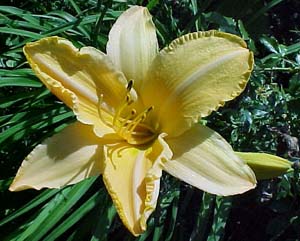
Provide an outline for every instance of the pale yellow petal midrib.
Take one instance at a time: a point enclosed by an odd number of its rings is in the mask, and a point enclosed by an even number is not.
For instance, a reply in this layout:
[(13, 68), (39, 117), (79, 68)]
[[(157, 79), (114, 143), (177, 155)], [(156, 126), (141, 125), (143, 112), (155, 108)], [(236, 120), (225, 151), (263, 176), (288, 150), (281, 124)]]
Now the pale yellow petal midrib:
[[(145, 167), (146, 163), (144, 162), (145, 152), (146, 151), (140, 151), (137, 156), (135, 162), (135, 164), (132, 175), (132, 187), (134, 191), (139, 185), (138, 184), (145, 175), (145, 173), (141, 173), (141, 170), (145, 170), (146, 169), (141, 167), (144, 165)], [(134, 216), (134, 220), (138, 220), (138, 218), (140, 215), (140, 209), (142, 202), (137, 193), (137, 190), (132, 192), (133, 196), (132, 197), (133, 202), (131, 203), (132, 205), (132, 211)]]
[[(62, 79), (65, 81), (62, 83), (64, 87), (72, 92), (77, 95), (79, 94), (79, 95), (95, 104), (99, 103), (98, 102), (98, 98), (96, 94), (96, 90), (95, 93), (94, 93), (86, 87), (81, 84), (76, 82), (77, 81), (72, 80), (72, 78), (68, 76), (63, 72), (60, 70), (56, 70), (52, 68), (49, 64), (50, 63), (45, 62), (43, 58), (39, 56), (35, 56), (35, 62), (38, 62), (40, 65), (40, 67), (44, 67), (46, 69), (51, 69), (51, 75), (57, 77), (54, 79)], [(43, 71), (46, 73), (49, 71)]]
[(247, 51), (249, 50), (242, 48), (235, 51), (232, 51), (218, 58), (213, 61), (208, 63), (200, 68), (196, 71), (191, 74), (183, 81), (178, 85), (176, 87), (168, 97), (165, 102), (164, 107), (167, 106), (175, 101), (180, 94), (185, 91), (185, 89), (192, 85), (194, 83), (198, 80), (208, 72), (219, 65), (236, 57), (241, 54), (249, 52)]

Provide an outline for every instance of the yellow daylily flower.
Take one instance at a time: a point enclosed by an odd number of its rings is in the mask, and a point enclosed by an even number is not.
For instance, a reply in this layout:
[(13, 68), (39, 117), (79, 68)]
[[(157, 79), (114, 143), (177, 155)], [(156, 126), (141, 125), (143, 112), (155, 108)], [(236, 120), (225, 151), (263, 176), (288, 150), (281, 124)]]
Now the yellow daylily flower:
[(77, 121), (36, 147), (23, 162), (9, 190), (15, 191), (31, 188), (40, 189), (44, 187), (56, 188), (75, 183), (90, 176), (102, 174), (104, 182), (121, 219), (132, 234), (139, 235), (146, 229), (146, 221), (155, 208), (159, 192), (160, 178), (163, 170), (200, 189), (218, 195), (232, 195), (244, 192), (255, 187), (256, 181), (254, 173), (234, 152), (229, 144), (218, 133), (197, 123), (199, 119), (206, 116), (240, 94), (244, 89), (253, 67), (253, 56), (242, 39), (233, 35), (216, 31), (190, 33), (174, 40), (169, 46), (159, 51), (155, 28), (148, 10), (144, 7), (134, 6), (123, 13), (117, 20), (110, 31), (106, 54), (92, 47), (75, 48), (68, 40), (58, 37), (50, 37), (25, 45), (24, 52), (30, 65), (42, 82), (61, 100), (74, 111)]

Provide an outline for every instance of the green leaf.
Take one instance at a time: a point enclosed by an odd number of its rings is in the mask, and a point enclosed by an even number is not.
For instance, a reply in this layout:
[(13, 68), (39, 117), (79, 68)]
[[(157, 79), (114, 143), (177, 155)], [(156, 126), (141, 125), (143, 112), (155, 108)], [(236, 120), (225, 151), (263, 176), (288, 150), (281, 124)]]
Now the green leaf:
[(213, 222), (211, 228), (207, 241), (218, 241), (223, 240), (225, 233), (225, 228), (229, 213), (230, 213), (231, 207), (232, 206), (231, 197), (221, 197), (217, 196), (216, 199), (216, 205), (215, 203)]
[[(43, 203), (49, 199), (53, 196), (57, 194), (60, 190), (58, 189), (52, 189), (54, 190), (49, 189), (47, 190), (41, 192), (43, 193), (40, 194), (18, 210), (14, 212), (0, 221), (0, 226), (2, 226), (14, 220), (27, 213), (33, 209), (39, 206)], [(8, 180), (12, 182), (12, 178)]]
[(271, 52), (277, 54), (281, 53), (279, 51), (279, 44), (275, 38), (271, 38), (266, 36), (264, 36), (260, 38), (260, 42)]
[(20, 241), (28, 240), (35, 241), (41, 240), (42, 237), (61, 220), (65, 215), (79, 200), (87, 191), (95, 181), (97, 178), (90, 178), (70, 187), (67, 187), (62, 190), (48, 203), (34, 219), (34, 222), (24, 230), (21, 234), (17, 236), (17, 240)]
[[(0, 180), (0, 192), (3, 191), (7, 190), (13, 179), (14, 178), (8, 178), (10, 179)], [(2, 222), (1, 220), (0, 223), (0, 227), (2, 223)]]
[(42, 83), (38, 81), (23, 77), (2, 77), (0, 80), (0, 87), (10, 86), (14, 86), (31, 87), (41, 87), (42, 85)]
[(209, 225), (210, 225), (210, 221), (213, 217), (216, 198), (216, 196), (211, 194), (205, 193), (203, 193), (203, 195), (200, 212), (198, 214), (197, 220), (192, 232), (190, 238), (191, 241), (203, 241), (207, 240), (207, 237), (209, 232), (211, 228)]
[(21, 29), (6, 27), (0, 27), (0, 33), (10, 34), (12, 35), (16, 35), (20, 36), (27, 37), (31, 38), (31, 42), (33, 40), (39, 39), (43, 37), (43, 35), (33, 32)]
[(152, 10), (159, 2), (159, 0), (150, 0), (147, 5), (146, 7), (150, 10)]
[(108, 234), (114, 219), (117, 214), (116, 210), (110, 198), (109, 196), (108, 198), (107, 192), (103, 191), (106, 195), (101, 198), (101, 208), (97, 209), (101, 211), (99, 212), (95, 212), (95, 214), (99, 216), (93, 230), (92, 235), (91, 241), (104, 241), (108, 240)]
[[(59, 225), (42, 240), (45, 241), (52, 241), (57, 240), (60, 236), (61, 235), (69, 229), (75, 224), (79, 221), (88, 213), (92, 210), (100, 205), (101, 205), (101, 201), (103, 200), (103, 196), (99, 190), (86, 201), (77, 209), (70, 215)], [(106, 217), (103, 217), (99, 216), (99, 219), (103, 219)]]
[[(73, 115), (71, 112), (66, 112), (65, 107), (54, 110), (50, 110), (49, 112), (43, 112), (45, 111), (38, 112), (38, 114), (23, 121), (18, 122), (17, 124), (2, 132), (1, 135), (0, 140), (0, 144), (3, 144), (9, 138), (13, 138), (14, 141), (24, 137), (25, 134), (28, 133), (32, 132), (36, 129), (40, 129), (44, 127), (49, 126), (49, 124), (53, 124), (61, 121)], [(53, 118), (49, 119), (49, 116), (53, 116)]]
[(250, 25), (251, 24), (261, 16), (271, 9), (275, 6), (284, 1), (282, 0), (273, 0), (268, 3), (262, 8), (257, 11), (256, 12), (247, 22), (246, 25)]

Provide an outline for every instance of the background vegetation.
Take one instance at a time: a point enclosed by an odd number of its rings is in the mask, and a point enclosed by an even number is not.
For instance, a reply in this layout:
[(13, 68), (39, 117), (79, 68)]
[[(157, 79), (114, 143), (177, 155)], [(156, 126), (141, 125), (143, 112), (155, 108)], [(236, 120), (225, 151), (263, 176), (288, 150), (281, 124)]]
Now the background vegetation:
[(74, 120), (73, 114), (45, 88), (35, 76), (25, 61), (22, 49), (23, 44), (48, 36), (57, 35), (70, 39), (76, 46), (94, 46), (105, 52), (108, 32), (117, 17), (132, 4), (144, 5), (148, 7), (154, 18), (161, 48), (175, 38), (190, 31), (217, 29), (242, 36), (256, 56), (256, 66), (246, 91), (238, 98), (206, 119), (208, 125), (219, 131), (233, 146), (235, 150), (246, 151), (263, 151), (287, 156), (297, 162), (298, 153), (292, 150), (289, 144), (290, 136), (299, 136), (300, 117), (300, 3), (296, 0), (219, 0), (152, 0), (148, 1), (136, 0), (127, 1), (115, 0), (2, 0), (0, 8), (0, 180), (0, 240), (32, 241), (71, 240), (97, 241), (101, 240), (178, 241), (195, 240), (199, 241), (208, 240), (212, 241), (227, 240), (235, 241), (300, 240), (300, 187), (298, 171), (275, 179), (261, 181), (256, 189), (243, 195), (223, 198), (208, 194), (193, 188), (165, 174), (163, 178), (158, 206), (148, 223), (148, 229), (142, 236), (135, 238), (125, 229), (119, 219), (100, 178), (92, 178), (60, 190), (25, 191), (17, 193), (8, 192), (8, 187), (24, 157), (41, 141), (57, 132)]

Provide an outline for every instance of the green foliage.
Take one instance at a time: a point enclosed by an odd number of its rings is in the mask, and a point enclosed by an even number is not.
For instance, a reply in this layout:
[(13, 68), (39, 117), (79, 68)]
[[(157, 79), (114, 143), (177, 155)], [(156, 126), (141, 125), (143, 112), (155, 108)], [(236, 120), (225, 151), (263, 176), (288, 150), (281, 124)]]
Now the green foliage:
[[(157, 209), (148, 221), (148, 229), (144, 234), (136, 238), (129, 234), (122, 224), (100, 178), (92, 178), (60, 190), (25, 191), (18, 193), (9, 193), (8, 187), (20, 164), (26, 155), (41, 141), (59, 131), (75, 119), (71, 111), (47, 91), (29, 68), (22, 52), (23, 44), (48, 36), (57, 35), (69, 39), (77, 46), (93, 46), (105, 52), (108, 32), (116, 18), (131, 4), (147, 5), (154, 18), (161, 47), (169, 43), (176, 37), (188, 32), (200, 30), (217, 29), (242, 36), (256, 56), (256, 63), (254, 71), (246, 90), (239, 98), (223, 107), (206, 119), (207, 124), (220, 132), (232, 145), (236, 151), (263, 151), (275, 154), (277, 147), (277, 133), (273, 130), (289, 126), (292, 136), (299, 136), (300, 79), (300, 44), (299, 17), (296, 10), (299, 4), (296, 0), (243, 1), (231, 0), (220, 1), (206, 0), (163, 1), (82, 0), (48, 1), (28, 0), (5, 0), (0, 7), (0, 146), (0, 240), (44, 240), (48, 241), (55, 240), (130, 240), (147, 241), (162, 240), (171, 241), (198, 240), (299, 240), (300, 183), (298, 170), (273, 180), (260, 182), (257, 189), (244, 195), (228, 198), (218, 197), (202, 192), (184, 184), (165, 174), (162, 179), (161, 190)], [(289, 10), (288, 24), (284, 18), (281, 8)]]

